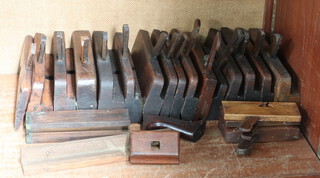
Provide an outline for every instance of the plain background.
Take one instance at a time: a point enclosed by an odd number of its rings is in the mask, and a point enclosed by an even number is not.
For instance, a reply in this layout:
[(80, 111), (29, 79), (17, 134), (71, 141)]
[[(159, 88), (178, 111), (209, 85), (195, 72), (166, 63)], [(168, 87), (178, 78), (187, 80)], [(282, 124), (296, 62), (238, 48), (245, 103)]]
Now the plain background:
[(233, 28), (238, 27), (248, 28), (253, 27), (261, 28), (263, 23), (264, 5), (265, 0), (160, 0), (156, 1), (148, 0), (56, 0), (14, 0), (6, 1), (2, 0), (0, 7), (0, 22), (1, 26), (0, 35), (0, 74), (8, 74), (17, 73), (19, 60), (23, 41), (26, 35), (33, 35), (37, 32), (46, 34), (48, 39), (47, 44), (47, 53), (50, 53), (52, 35), (54, 31), (65, 31), (67, 46), (69, 46), (71, 39), (71, 35), (74, 30), (101, 30), (109, 32), (109, 48), (111, 48), (112, 38), (115, 32), (121, 32), (123, 24), (129, 24), (130, 32), (130, 39), (129, 44), (130, 50), (139, 29), (148, 30), (150, 33), (154, 29), (164, 30), (169, 31), (173, 28), (183, 31), (188, 31), (192, 30), (194, 19), (199, 18), (202, 23), (200, 33), (206, 37), (209, 27), (218, 28), (225, 26)]

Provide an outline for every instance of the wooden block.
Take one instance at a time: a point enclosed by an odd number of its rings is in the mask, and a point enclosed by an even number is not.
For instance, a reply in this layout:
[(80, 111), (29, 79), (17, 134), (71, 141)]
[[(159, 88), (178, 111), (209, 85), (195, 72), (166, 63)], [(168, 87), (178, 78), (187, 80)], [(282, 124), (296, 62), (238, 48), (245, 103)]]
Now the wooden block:
[(56, 132), (49, 132), (31, 133), (27, 133), (26, 138), (26, 142), (27, 144), (36, 143), (48, 143), (63, 142), (76, 140), (87, 139), (91, 138), (108, 136), (124, 134), (128, 133), (128, 128), (122, 128), (124, 129), (106, 130), (100, 130), (80, 131), (76, 131)]
[(247, 117), (255, 116), (260, 117), (260, 121), (268, 121), (289, 122), (301, 122), (301, 116), (298, 108), (296, 103), (278, 102), (270, 102), (266, 103), (262, 102), (230, 101), (222, 101), (222, 117), (227, 121), (231, 120), (232, 121), (244, 120)]
[(36, 33), (34, 38), (34, 42), (36, 46), (35, 49), (35, 54), (33, 60), (33, 64), (32, 85), (32, 90), (28, 107), (27, 111), (41, 111), (41, 103), (43, 94), (45, 79), (45, 55), (46, 41), (46, 37), (44, 34)]
[(180, 147), (179, 133), (171, 131), (162, 131), (164, 132), (156, 131), (134, 131), (136, 132), (131, 132), (130, 137), (130, 162), (133, 164), (179, 164), (179, 145)]
[(88, 110), (84, 111), (80, 110), (62, 111), (55, 111), (33, 112), (27, 112), (26, 117), (26, 132), (42, 132), (65, 131), (93, 130), (118, 129), (122, 129), (122, 127), (127, 127), (130, 125), (130, 121), (127, 109), (113, 109), (109, 110)]
[(75, 141), (43, 145), (21, 148), (21, 162), (24, 174), (25, 175), (38, 174), (48, 172), (71, 169), (92, 166), (114, 163), (123, 162), (127, 161), (128, 159), (126, 152), (127, 146), (127, 134), (121, 135), (105, 137)]
[(22, 125), (24, 118), (28, 105), (31, 94), (32, 84), (32, 75), (33, 59), (35, 51), (35, 46), (33, 43), (33, 37), (31, 36), (26, 36), (24, 40), (22, 51), (20, 58), (20, 64), (19, 75), (17, 93), (16, 106), (15, 115), (15, 119), (14, 128), (17, 129)]
[(75, 31), (72, 35), (72, 44), (74, 55), (75, 72), (76, 86), (76, 91), (77, 103), (78, 109), (97, 109), (97, 80), (95, 67), (93, 53), (91, 44), (92, 44), (91, 40), (91, 36), (89, 31)]
[[(253, 142), (276, 142), (285, 141), (296, 140), (300, 138), (300, 131), (299, 127), (295, 126), (276, 126), (272, 127), (256, 127), (255, 131), (253, 132), (258, 136), (256, 140)], [(240, 137), (243, 133), (238, 129), (226, 127), (220, 119), (219, 124), (219, 128), (223, 136), (225, 141), (229, 143), (238, 143)]]

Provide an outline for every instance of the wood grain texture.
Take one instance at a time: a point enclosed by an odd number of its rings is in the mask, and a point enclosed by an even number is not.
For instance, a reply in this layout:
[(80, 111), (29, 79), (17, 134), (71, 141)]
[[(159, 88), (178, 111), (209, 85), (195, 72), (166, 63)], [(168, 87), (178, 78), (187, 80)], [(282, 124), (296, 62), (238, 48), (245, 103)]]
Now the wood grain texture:
[(320, 73), (318, 69), (320, 63), (319, 56), (320, 44), (318, 39), (320, 38), (320, 1), (314, 0), (305, 1), (293, 0), (278, 0), (277, 4), (275, 26), (275, 32), (284, 36), (280, 50), (280, 55), (285, 63), (290, 65), (293, 68), (289, 72), (295, 71), (296, 75), (293, 81), (299, 84), (299, 88), (301, 95), (301, 102), (300, 106), (302, 111), (304, 132), (315, 151), (319, 154), (320, 116), (319, 110), (320, 106), (318, 102), (320, 98), (319, 89), (320, 91)]
[(97, 109), (97, 80), (93, 54), (92, 48), (91, 35), (89, 31), (75, 31), (72, 35), (72, 45), (74, 57), (75, 72), (76, 86), (76, 97), (78, 109)]
[(97, 91), (98, 109), (124, 108), (124, 102), (123, 100), (119, 102), (114, 100), (116, 98), (115, 93), (121, 95), (121, 91), (116, 90), (114, 82), (118, 80), (117, 76), (114, 80), (115, 75), (113, 73), (113, 67), (111, 61), (111, 56), (112, 51), (108, 49), (107, 42), (108, 44), (108, 33), (101, 31), (93, 31), (93, 51), (95, 63), (97, 74), (97, 82), (98, 80)]
[(180, 141), (178, 132), (170, 131), (136, 131), (130, 133), (130, 163), (135, 164), (179, 164), (179, 159)]
[(31, 112), (27, 112), (26, 117), (26, 132), (45, 132), (64, 131), (95, 130), (116, 129), (120, 129), (123, 127), (128, 127), (130, 124), (129, 114), (127, 109), (111, 109), (109, 110), (85, 110), (87, 111), (79, 110), (63, 111)]
[[(283, 126), (263, 127), (259, 126), (254, 129), (254, 135), (258, 135), (257, 139), (253, 142), (280, 142), (285, 141), (296, 140), (300, 139), (300, 131), (299, 127), (295, 126)], [(221, 132), (223, 136), (225, 141), (229, 143), (239, 143), (239, 139), (243, 132), (238, 129), (226, 127), (221, 118), (219, 121), (219, 129)]]
[(71, 75), (74, 75), (73, 55), (70, 50), (66, 51), (64, 31), (55, 31), (52, 41), (52, 46), (51, 53), (53, 54), (54, 72), (54, 110), (74, 110), (75, 106), (75, 97), (74, 93), (72, 89), (74, 87)]
[(61, 170), (65, 170), (77, 168), (114, 163), (124, 162), (128, 160), (126, 152), (127, 148), (128, 134), (114, 136), (88, 139), (77, 141), (44, 145), (21, 148), (21, 162), (23, 169), (25, 175), (37, 174), (45, 172), (49, 172)]
[(129, 26), (125, 24), (123, 27), (122, 33), (117, 32), (114, 36), (113, 45), (114, 56), (115, 63), (119, 66), (117, 67), (120, 71), (120, 84), (125, 100), (125, 105), (127, 109), (128, 107), (131, 122), (141, 122), (142, 116), (142, 110), (143, 108), (141, 95), (138, 82), (137, 80), (136, 73), (128, 46), (129, 36)]
[(32, 84), (32, 89), (30, 99), (28, 106), (27, 111), (40, 111), (42, 110), (41, 105), (42, 98), (43, 96), (43, 92), (45, 80), (45, 56), (46, 40), (47, 40), (45, 35), (40, 33), (36, 33), (34, 37), (35, 49), (35, 54), (33, 58), (33, 63)]
[(142, 97), (144, 102), (143, 113), (146, 114), (152, 114), (159, 115), (163, 104), (163, 99), (160, 95), (164, 85), (164, 78), (159, 64), (157, 58), (159, 56), (162, 49), (164, 45), (167, 40), (167, 34), (164, 33), (160, 35), (162, 38), (154, 45), (152, 44), (150, 36), (148, 32), (149, 31), (141, 30), (137, 34), (135, 42), (132, 49), (132, 60), (136, 69), (136, 72), (141, 91)]
[(54, 65), (53, 56), (50, 54), (46, 54), (45, 57), (45, 79), (44, 84), (43, 93), (41, 101), (41, 107), (40, 105), (41, 111), (53, 111), (53, 106), (54, 98), (53, 100), (54, 88)]
[(19, 75), (17, 92), (16, 105), (15, 117), (15, 121), (14, 125), (15, 129), (19, 129), (19, 128), (22, 124), (24, 120), (30, 97), (32, 88), (32, 76), (33, 56), (32, 52), (36, 51), (31, 49), (34, 45), (33, 44), (33, 37), (31, 36), (26, 36), (24, 41), (22, 50), (20, 58), (20, 64)]
[(271, 32), (272, 24), (273, 12), (274, 4), (274, 0), (265, 0), (264, 15), (263, 23), (263, 27), (264, 31), (267, 31), (265, 32), (269, 33)]
[(289, 103), (273, 102), (269, 102), (269, 103), (267, 107), (262, 107), (263, 104), (264, 106), (264, 102), (257, 102), (237, 101), (222, 101), (222, 106), (223, 116), (226, 121), (229, 120), (243, 120), (247, 117), (252, 116), (259, 116), (261, 121), (279, 121), (296, 122), (300, 122), (301, 120), (301, 116), (298, 108), (296, 104), (297, 103)]
[[(126, 162), (76, 169), (49, 173), (43, 174), (39, 174), (34, 177), (77, 177), (85, 175), (87, 177), (167, 177), (250, 177), (259, 177), (263, 176), (268, 177), (295, 176), (320, 176), (320, 163), (304, 138), (294, 141), (271, 143), (256, 143), (255, 148), (249, 157), (239, 157), (234, 154), (235, 145), (225, 143), (217, 126), (217, 121), (209, 121), (207, 127), (206, 132), (202, 139), (195, 143), (183, 140), (180, 143), (180, 165), (132, 165)], [(23, 175), (20, 163), (20, 147), (25, 145), (25, 134), (22, 129), (15, 132), (12, 126), (15, 109), (15, 101), (18, 75), (0, 75), (0, 83), (4, 86), (0, 88), (0, 98), (1, 96), (0, 111), (1, 122), (0, 131), (0, 175), (8, 177), (22, 177)], [(134, 124), (130, 126), (130, 130), (135, 131), (139, 130), (139, 125)]]
[[(164, 101), (161, 110), (160, 115), (163, 116), (170, 116), (170, 114), (174, 99), (178, 81), (177, 75), (172, 62), (171, 59), (175, 57), (174, 51), (179, 47), (176, 43), (173, 42), (173, 40), (169, 40), (171, 41), (168, 41), (169, 45), (165, 45), (162, 50), (159, 57), (158, 56), (158, 61), (164, 77), (164, 86), (162, 92), (161, 90), (161, 95), (164, 96)], [(162, 31), (155, 29), (152, 32), (151, 37), (152, 43), (155, 44), (159, 38)]]
[(124, 128), (122, 129), (102, 130), (79, 131), (75, 131), (57, 132), (49, 132), (31, 133), (27, 133), (26, 136), (26, 142), (27, 144), (36, 143), (49, 143), (62, 142), (78, 140), (92, 138), (108, 136), (123, 134), (128, 133), (128, 128)]

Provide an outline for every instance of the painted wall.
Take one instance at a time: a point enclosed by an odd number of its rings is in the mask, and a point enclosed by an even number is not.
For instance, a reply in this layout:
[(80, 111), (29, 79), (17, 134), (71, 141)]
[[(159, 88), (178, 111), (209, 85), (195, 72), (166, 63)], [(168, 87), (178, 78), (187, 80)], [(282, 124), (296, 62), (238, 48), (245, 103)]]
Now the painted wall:
[(151, 32), (154, 28), (169, 31), (173, 28), (183, 31), (192, 30), (194, 19), (199, 18), (202, 22), (201, 34), (206, 35), (210, 27), (218, 28), (222, 26), (247, 28), (252, 27), (262, 27), (264, 10), (264, 0), (160, 0), (155, 1), (149, 0), (77, 0), (14, 0), (6, 1), (2, 0), (0, 8), (0, 21), (1, 27), (0, 32), (0, 74), (4, 74), (17, 73), (22, 43), (26, 35), (33, 35), (37, 32), (46, 34), (48, 38), (47, 52), (49, 53), (51, 48), (51, 39), (54, 31), (65, 31), (68, 47), (70, 43), (72, 31), (77, 30), (99, 30), (108, 31), (109, 35), (109, 47), (111, 47), (112, 38), (114, 33), (122, 30), (122, 24), (129, 24), (130, 30), (130, 35), (129, 48), (132, 46), (136, 35), (139, 29), (144, 29)]

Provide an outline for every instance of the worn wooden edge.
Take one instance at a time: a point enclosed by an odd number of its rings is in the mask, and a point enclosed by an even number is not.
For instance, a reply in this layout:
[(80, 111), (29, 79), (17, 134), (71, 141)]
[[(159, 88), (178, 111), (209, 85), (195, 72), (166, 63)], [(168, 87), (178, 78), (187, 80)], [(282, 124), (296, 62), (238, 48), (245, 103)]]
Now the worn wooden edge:
[[(65, 131), (93, 130), (119, 129), (122, 129), (122, 127), (128, 127), (130, 124), (130, 120), (129, 115), (127, 109), (113, 109), (109, 110), (88, 110), (58, 111), (53, 111), (31, 112), (27, 112), (25, 124), (27, 133), (34, 132), (42, 132)], [(113, 111), (117, 111), (114, 114)]]
[(270, 33), (272, 29), (272, 25), (273, 13), (274, 4), (274, 0), (265, 0), (265, 7), (264, 12), (263, 27), (264, 31), (267, 31), (265, 32)]
[(178, 156), (171, 155), (173, 156), (164, 155), (166, 156), (162, 155), (154, 156), (150, 157), (149, 155), (136, 155), (134, 156), (129, 156), (129, 160), (131, 164), (141, 164), (146, 165), (144, 164), (157, 165), (169, 165), (174, 164), (172, 165), (179, 164), (179, 156)]
[[(25, 147), (22, 147), (20, 151), (21, 157), (21, 163), (24, 175), (30, 175), (63, 170), (85, 167), (92, 166), (122, 162), (126, 162), (128, 159), (128, 134), (122, 134), (124, 135), (119, 135), (74, 141), (67, 142), (61, 143), (55, 143)], [(116, 140), (120, 138), (120, 143), (111, 142), (112, 140)], [(79, 148), (80, 152), (74, 151), (74, 150)], [(69, 155), (69, 151), (73, 153), (73, 155)], [(87, 150), (87, 147), (92, 149)], [(123, 147), (120, 145), (123, 144)]]
[(55, 132), (48, 132), (30, 133), (26, 133), (26, 143), (28, 144), (41, 143), (53, 143), (71, 141), (85, 139), (108, 136), (119, 135), (128, 133), (128, 128), (124, 128), (122, 129), (99, 130), (95, 130), (83, 131), (84, 130), (79, 131), (75, 131)]
[[(300, 112), (296, 104), (297, 103), (283, 102), (268, 102), (269, 107), (260, 107), (263, 105), (267, 103), (263, 102), (240, 101), (222, 101), (222, 109), (223, 115), (225, 120), (231, 120), (235, 121), (239, 120), (243, 120), (247, 117), (254, 116), (256, 116), (260, 117), (260, 121), (270, 121), (291, 122), (301, 122), (301, 117)], [(282, 108), (287, 108), (285, 107), (291, 107), (291, 109), (289, 113), (288, 110), (282, 113), (278, 110)], [(247, 109), (245, 113), (242, 109), (247, 107), (251, 107), (253, 108), (249, 111)], [(232, 110), (229, 108), (238, 108), (236, 109), (240, 111), (238, 112), (234, 112), (230, 113)], [(258, 111), (256, 110), (260, 108), (261, 108), (262, 111)]]

